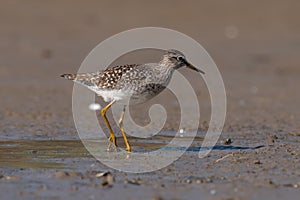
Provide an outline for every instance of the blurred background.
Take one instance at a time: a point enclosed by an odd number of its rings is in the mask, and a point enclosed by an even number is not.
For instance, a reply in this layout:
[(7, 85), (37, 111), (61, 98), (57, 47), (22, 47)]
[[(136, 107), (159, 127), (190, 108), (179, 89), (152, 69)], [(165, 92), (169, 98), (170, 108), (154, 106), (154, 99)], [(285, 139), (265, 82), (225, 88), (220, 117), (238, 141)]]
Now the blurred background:
[[(298, 128), (300, 96), (298, 92), (299, 83), (300, 59), (299, 55), (300, 45), (300, 27), (299, 14), (300, 4), (297, 0), (279, 1), (270, 0), (256, 1), (239, 1), (235, 0), (217, 1), (185, 1), (169, 0), (137, 1), (59, 0), (48, 1), (28, 0), (1, 0), (0, 15), (0, 87), (1, 95), (0, 120), (0, 138), (19, 137), (23, 138), (38, 137), (59, 137), (68, 135), (76, 137), (76, 132), (73, 125), (71, 109), (71, 97), (73, 84), (59, 78), (60, 74), (68, 72), (76, 72), (86, 55), (100, 42), (116, 33), (138, 27), (153, 26), (169, 28), (185, 33), (196, 40), (204, 46), (216, 63), (223, 77), (228, 97), (228, 110), (225, 131), (238, 130), (242, 128), (277, 130), (294, 130)], [(209, 112), (209, 100), (204, 83), (199, 85), (199, 97), (204, 113)], [(190, 78), (193, 83), (198, 83), (192, 73), (183, 70)], [(200, 123), (204, 123), (208, 119), (203, 119)], [(171, 123), (168, 127), (173, 128)]]

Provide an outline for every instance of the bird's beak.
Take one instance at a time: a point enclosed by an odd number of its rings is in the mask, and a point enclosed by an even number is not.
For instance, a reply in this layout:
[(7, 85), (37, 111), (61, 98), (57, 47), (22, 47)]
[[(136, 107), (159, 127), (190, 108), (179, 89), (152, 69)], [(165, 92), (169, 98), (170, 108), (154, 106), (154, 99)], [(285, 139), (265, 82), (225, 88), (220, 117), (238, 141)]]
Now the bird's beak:
[(186, 63), (186, 67), (198, 72), (199, 72), (203, 74), (205, 74), (205, 72), (195, 67), (191, 64), (187, 62)]

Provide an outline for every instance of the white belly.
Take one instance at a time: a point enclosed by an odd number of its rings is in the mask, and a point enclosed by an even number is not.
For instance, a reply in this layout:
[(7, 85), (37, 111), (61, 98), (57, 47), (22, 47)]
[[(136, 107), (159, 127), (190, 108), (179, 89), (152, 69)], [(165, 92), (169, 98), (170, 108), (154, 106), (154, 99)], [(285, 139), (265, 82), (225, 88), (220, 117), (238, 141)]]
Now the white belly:
[(130, 95), (127, 94), (120, 90), (99, 90), (99, 88), (94, 87), (90, 87), (88, 88), (95, 92), (98, 96), (101, 96), (104, 100), (106, 102), (110, 102), (114, 100), (118, 101), (122, 100), (126, 100), (126, 99), (130, 98)]

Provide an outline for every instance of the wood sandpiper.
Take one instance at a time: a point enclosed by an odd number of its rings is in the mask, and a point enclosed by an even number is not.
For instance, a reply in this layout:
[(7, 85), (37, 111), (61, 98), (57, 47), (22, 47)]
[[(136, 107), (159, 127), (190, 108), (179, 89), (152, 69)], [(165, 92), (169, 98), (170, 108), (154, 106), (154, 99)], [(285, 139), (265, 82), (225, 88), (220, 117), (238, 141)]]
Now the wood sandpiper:
[(147, 64), (131, 64), (119, 66), (109, 67), (105, 70), (91, 73), (69, 74), (64, 74), (60, 76), (85, 86), (103, 98), (105, 102), (110, 102), (101, 110), (101, 114), (107, 126), (110, 133), (109, 138), (110, 143), (116, 146), (116, 137), (106, 116), (106, 112), (114, 103), (118, 101), (126, 103), (118, 121), (119, 126), (126, 145), (126, 150), (131, 152), (131, 147), (127, 138), (122, 124), (125, 112), (126, 105), (130, 98), (130, 104), (137, 104), (142, 103), (152, 98), (157, 95), (166, 88), (171, 78), (174, 71), (182, 67), (187, 67), (203, 74), (204, 72), (190, 64), (186, 59), (183, 53), (177, 50), (172, 49), (165, 51), (161, 61), (157, 63)]

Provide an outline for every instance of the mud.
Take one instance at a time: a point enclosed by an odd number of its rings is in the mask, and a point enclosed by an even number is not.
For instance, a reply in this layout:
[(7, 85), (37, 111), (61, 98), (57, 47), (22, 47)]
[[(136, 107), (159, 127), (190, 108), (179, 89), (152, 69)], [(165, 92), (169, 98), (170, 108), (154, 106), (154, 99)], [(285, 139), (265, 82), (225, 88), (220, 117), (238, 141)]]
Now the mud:
[[(261, 2), (219, 1), (200, 2), (154, 1), (145, 2), (135, 1), (90, 1), (64, 0), (52, 2), (3, 0), (0, 9), (0, 187), (1, 199), (166, 199), (298, 199), (300, 183), (300, 124), (299, 64), (300, 60), (298, 53), (300, 49), (299, 1), (265, 1)], [(169, 166), (157, 171), (139, 174), (125, 173), (109, 168), (98, 161), (88, 152), (79, 139), (73, 122), (71, 106), (72, 84), (59, 78), (60, 73), (76, 72), (80, 64), (91, 49), (109, 36), (128, 29), (142, 26), (158, 26), (170, 28), (186, 33), (202, 44), (214, 59), (224, 79), (228, 101), (226, 122), (220, 139), (208, 156), (199, 159), (198, 155), (210, 116), (210, 100), (204, 81), (187, 69), (180, 70), (193, 84), (199, 99), (201, 110), (201, 116), (197, 137), (181, 158)], [(178, 130), (180, 112), (178, 103), (170, 92), (166, 91), (146, 104), (130, 108), (133, 118), (142, 125), (149, 123), (148, 108), (154, 103), (161, 103), (168, 111), (168, 118), (162, 133), (152, 138), (141, 139), (129, 137), (134, 151), (151, 151), (164, 146)], [(153, 62), (159, 58), (157, 52), (146, 51), (130, 54), (119, 59), (114, 63), (143, 62)], [(118, 136), (120, 147), (125, 147), (115, 123), (113, 127)], [(100, 99), (96, 99), (101, 105), (105, 103)], [(184, 14), (177, 14), (184, 10)]]

